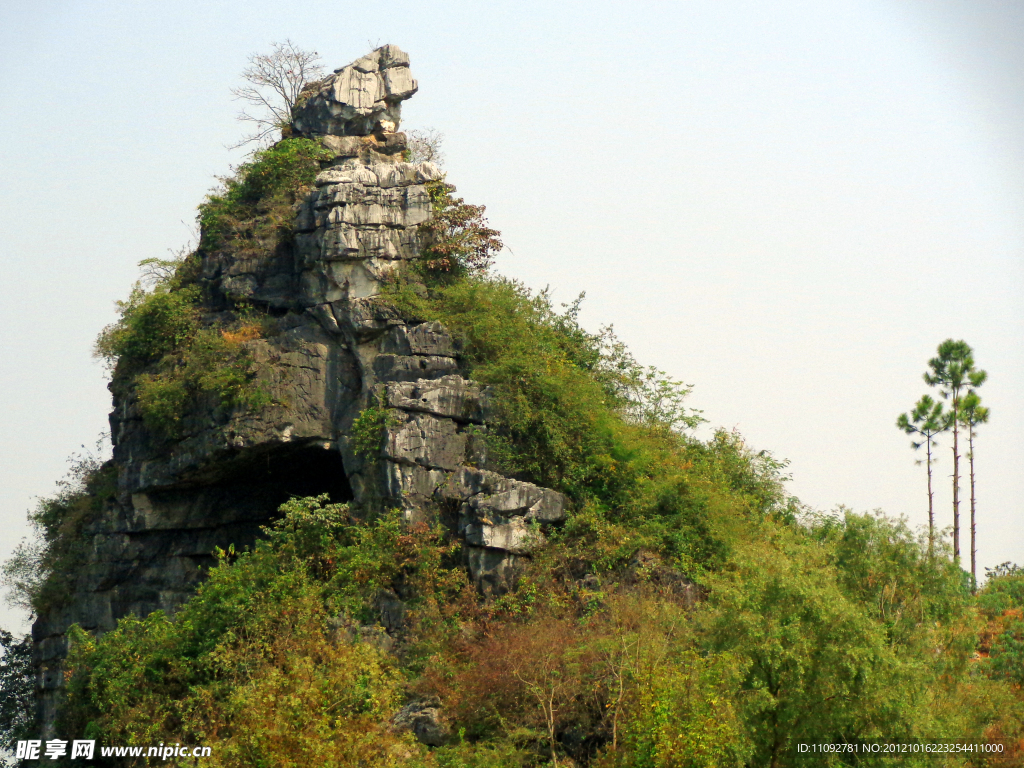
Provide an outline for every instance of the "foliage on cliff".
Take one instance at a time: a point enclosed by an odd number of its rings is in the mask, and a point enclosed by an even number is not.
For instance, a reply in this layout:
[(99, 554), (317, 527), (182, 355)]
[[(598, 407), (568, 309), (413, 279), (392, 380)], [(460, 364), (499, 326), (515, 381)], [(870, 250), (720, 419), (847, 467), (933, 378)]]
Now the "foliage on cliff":
[(136, 390), (141, 414), (148, 427), (170, 439), (183, 436), (182, 418), (199, 399), (210, 396), (221, 408), (257, 410), (270, 403), (267, 394), (254, 382), (257, 373), (246, 343), (262, 336), (264, 320), (255, 308), (243, 305), (232, 306), (230, 314), (211, 317), (200, 274), (202, 252), (229, 251), (239, 257), (270, 254), (290, 240), (294, 203), (315, 177), (327, 153), (314, 141), (290, 138), (255, 154), (252, 160), (239, 166), (234, 176), (221, 179), (221, 188), (210, 193), (199, 209), (200, 250), (171, 260), (143, 260), (147, 280), (137, 283), (127, 299), (118, 303), (119, 320), (102, 331), (96, 343), (95, 353), (113, 369), (114, 379)]
[(35, 540), (23, 540), (3, 566), (3, 585), (9, 589), (8, 601), (36, 616), (64, 605), (73, 592), (74, 581), (88, 560), (90, 540), (89, 525), (98, 518), (105, 505), (116, 492), (116, 468), (110, 463), (103, 464), (89, 454), (74, 459), (67, 477), (58, 483), (56, 494), (40, 499), (34, 510), (29, 513), (29, 521), (35, 533)]
[[(394, 514), (363, 522), (322, 499), (293, 500), (253, 553), (224, 553), (209, 579), (172, 622), (159, 612), (141, 620), (131, 617), (98, 641), (79, 631), (69, 663), (70, 678), (63, 730), (110, 743), (141, 744), (176, 742), (215, 744), (211, 765), (287, 764), (445, 766), (565, 765), (567, 757), (596, 766), (660, 766), (798, 765), (797, 742), (876, 738), (899, 741), (955, 737), (985, 742), (999, 737), (1011, 746), (1021, 736), (1022, 702), (1013, 688), (972, 660), (976, 627), (969, 595), (945, 559), (934, 560), (903, 526), (881, 517), (845, 513), (797, 527), (765, 517), (748, 520), (749, 530), (736, 533), (735, 553), (724, 567), (702, 579), (710, 597), (694, 607), (683, 598), (677, 572), (655, 558), (584, 580), (571, 578), (574, 545), (567, 536), (548, 547), (514, 593), (485, 604), (469, 589), (455, 549), (441, 529), (406, 528)], [(407, 696), (441, 702), (452, 735), (447, 745), (429, 749), (389, 725)], [(382, 596), (397, 594), (406, 605), (402, 630), (392, 639), (378, 626)], [(933, 756), (916, 756), (899, 765), (934, 765)], [(974, 755), (954, 764), (988, 765), (986, 756)], [(997, 579), (985, 594), (1006, 594)]]
[(317, 142), (309, 139), (291, 138), (282, 140), (270, 148), (256, 152), (252, 160), (239, 166), (232, 177), (221, 178), (222, 187), (210, 193), (199, 209), (198, 221), (201, 228), (200, 248), (210, 251), (228, 249), (242, 256), (274, 251), (283, 237), (288, 240), (293, 217), (292, 207), (312, 184), (320, 168), (320, 162), (334, 157)]
[(8, 631), (0, 629), (0, 709), (0, 750), (13, 751), (17, 741), (32, 738), (36, 729), (34, 698), (35, 672), (32, 661), (32, 639), (30, 634), (18, 639)]

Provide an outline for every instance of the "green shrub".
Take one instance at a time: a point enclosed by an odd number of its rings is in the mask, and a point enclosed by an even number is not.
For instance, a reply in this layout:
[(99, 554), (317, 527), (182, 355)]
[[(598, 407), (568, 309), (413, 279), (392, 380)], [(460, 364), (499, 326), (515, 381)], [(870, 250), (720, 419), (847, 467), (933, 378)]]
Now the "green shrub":
[(251, 307), (235, 306), (236, 320), (212, 324), (202, 319), (203, 294), (198, 280), (203, 250), (231, 249), (239, 256), (268, 255), (289, 239), (294, 203), (315, 178), (321, 162), (332, 156), (316, 142), (308, 139), (288, 139), (256, 154), (252, 161), (240, 165), (233, 177), (222, 179), (222, 189), (211, 193), (199, 208), (200, 251), (169, 260), (148, 259), (140, 263), (153, 289), (147, 291), (140, 280), (126, 300), (118, 303), (119, 319), (101, 332), (94, 351), (114, 372), (114, 379), (136, 389), (144, 423), (160, 437), (181, 438), (184, 416), (204, 395), (213, 394), (221, 408), (257, 411), (271, 403), (269, 395), (255, 384), (256, 372), (244, 342), (261, 337), (260, 325)]
[(292, 207), (305, 189), (312, 185), (323, 161), (331, 160), (334, 156), (313, 139), (289, 138), (255, 154), (252, 160), (237, 167), (234, 176), (222, 179), (222, 188), (210, 193), (199, 207), (198, 221), (201, 228), (200, 247), (206, 250), (231, 249), (242, 252), (251, 250), (272, 252), (280, 239), (289, 239), (293, 213)]
[(842, 595), (824, 551), (805, 540), (798, 531), (766, 528), (760, 531), (762, 539), (748, 544), (734, 559), (732, 567), (710, 579), (711, 605), (701, 617), (700, 637), (708, 652), (732, 654), (746, 665), (741, 710), (754, 747), (750, 764), (787, 766), (801, 763), (795, 744), (817, 740), (829, 742), (860, 738), (886, 738), (902, 742), (925, 735), (916, 729), (929, 698), (914, 665), (904, 665), (886, 641), (884, 630), (861, 606)]
[(1024, 617), (1019, 609), (1012, 614), (1004, 618), (1000, 632), (992, 644), (989, 669), (993, 675), (1007, 679), (1019, 687), (1024, 687)]
[(171, 283), (162, 283), (149, 293), (137, 284), (126, 301), (118, 302), (119, 320), (102, 331), (96, 342), (95, 354), (106, 361), (110, 368), (120, 365), (120, 372), (128, 373), (137, 371), (188, 345), (200, 329), (198, 305), (199, 289), (193, 285), (177, 288)]
[(892, 642), (907, 645), (918, 641), (923, 628), (938, 622), (946, 624), (962, 619), (968, 608), (968, 593), (963, 589), (961, 574), (945, 551), (938, 557), (928, 555), (927, 542), (910, 530), (905, 520), (889, 518), (881, 514), (858, 514), (841, 507), (835, 514), (820, 516), (809, 522), (809, 531), (813, 537), (828, 544), (831, 562), (835, 565), (838, 583), (847, 596), (865, 606), (886, 629)]
[(111, 462), (101, 463), (91, 455), (74, 459), (68, 476), (58, 484), (58, 491), (53, 496), (41, 499), (35, 509), (29, 513), (29, 520), (36, 536), (34, 541), (23, 541), (3, 566), (3, 584), (11, 591), (10, 601), (38, 616), (66, 604), (73, 594), (77, 578), (88, 563), (91, 545), (88, 527), (99, 518), (105, 506), (117, 492), (117, 469)]
[(440, 321), (463, 343), (463, 360), (471, 377), (493, 387), (494, 411), (486, 437), (490, 464), (513, 476), (564, 492), (574, 503), (574, 514), (565, 530), (565, 542), (575, 562), (602, 563), (601, 567), (622, 567), (641, 549), (658, 552), (689, 574), (724, 562), (735, 525), (726, 521), (749, 515), (774, 515), (787, 522), (795, 517), (796, 502), (784, 492), (784, 465), (767, 452), (751, 452), (737, 435), (720, 432), (707, 444), (684, 434), (702, 419), (684, 403), (690, 388), (658, 371), (640, 366), (608, 328), (594, 335), (578, 323), (579, 301), (557, 311), (547, 293), (534, 294), (517, 282), (477, 273), (453, 281), (427, 282), (418, 290), (410, 281), (389, 286), (388, 296), (407, 316)]
[(537, 757), (535, 753), (515, 743), (514, 738), (490, 738), (486, 742), (472, 743), (461, 741), (456, 745), (444, 746), (432, 751), (429, 762), (425, 761), (422, 765), (436, 766), (436, 768), (521, 768), (536, 765)]
[(0, 629), (0, 724), (0, 749), (13, 752), (17, 741), (33, 738), (36, 724), (34, 700), (35, 670), (32, 660), (32, 638), (29, 634), (18, 639), (8, 631)]
[(628, 671), (635, 686), (622, 718), (619, 751), (610, 751), (602, 765), (635, 768), (674, 768), (678, 766), (698, 768), (742, 765), (750, 750), (737, 710), (737, 691), (744, 667), (728, 654), (706, 656), (696, 652), (674, 638), (662, 638), (662, 646), (640, 643), (638, 655)]
[(988, 578), (984, 587), (977, 596), (977, 603), (982, 615), (987, 619), (988, 648), (989, 656), (986, 669), (993, 678), (1006, 680), (1019, 687), (1024, 687), (1024, 569), (1008, 562), (989, 570)]
[(497, 389), (493, 453), (506, 469), (526, 479), (565, 491), (577, 498), (592, 495), (610, 498), (642, 470), (640, 466), (663, 448), (671, 450), (679, 443), (673, 435), (662, 441), (649, 441), (640, 419), (627, 419), (631, 411), (642, 408), (642, 401), (630, 397), (629, 387), (639, 376), (630, 360), (615, 359), (604, 353), (605, 337), (588, 334), (577, 324), (573, 307), (566, 315), (555, 311), (547, 294), (533, 295), (519, 283), (500, 278), (475, 277), (433, 287), (426, 299), (412, 299), (411, 314), (439, 320), (464, 341), (470, 376)]
[(139, 407), (145, 424), (151, 429), (165, 435), (176, 435), (179, 431), (181, 418), (187, 411), (191, 398), (185, 383), (171, 373), (162, 374), (140, 374), (135, 381), (139, 399)]
[(259, 337), (260, 330), (250, 322), (241, 320), (226, 327), (213, 327), (200, 329), (189, 344), (176, 355), (168, 355), (161, 362), (155, 374), (141, 373), (134, 379), (144, 424), (161, 435), (172, 438), (181, 436), (182, 418), (204, 394), (214, 394), (219, 408), (228, 409), (243, 408), (251, 412), (257, 412), (272, 402), (270, 396), (255, 383), (256, 370), (244, 342)]
[(421, 230), (427, 237), (427, 246), (422, 255), (421, 265), (428, 277), (437, 282), (450, 283), (471, 275), (484, 273), (493, 264), (493, 255), (504, 247), (500, 239), (500, 233), (490, 228), (484, 216), (485, 207), (465, 203), (464, 199), (453, 197), (455, 187), (443, 181), (434, 181), (426, 183), (426, 190), (431, 201), (432, 217), (421, 225)]
[(202, 319), (203, 294), (197, 280), (202, 250), (231, 248), (239, 256), (271, 253), (289, 239), (294, 203), (319, 172), (320, 161), (331, 157), (315, 140), (289, 139), (256, 154), (254, 160), (239, 167), (235, 177), (224, 179), (222, 191), (210, 194), (198, 210), (201, 229), (200, 251), (172, 260), (146, 260), (141, 263), (154, 287), (148, 291), (138, 282), (127, 300), (118, 303), (120, 319), (103, 330), (96, 342), (95, 353), (114, 370), (114, 378), (136, 388), (145, 425), (164, 438), (182, 437), (182, 419), (201, 397), (212, 393), (224, 409), (244, 408), (255, 412), (271, 403), (269, 396), (255, 384), (256, 371), (244, 343), (262, 335), (252, 307), (235, 306), (237, 320), (212, 324)]
[(985, 586), (978, 594), (977, 601), (979, 606), (987, 617), (992, 618), (1000, 615), (1007, 610), (1015, 609), (1024, 609), (1024, 569), (1010, 563), (1005, 563), (990, 570)]
[(350, 430), (350, 438), (353, 451), (358, 455), (368, 459), (374, 460), (380, 457), (384, 440), (388, 429), (399, 424), (399, 417), (394, 409), (389, 409), (382, 396), (377, 403), (362, 410), (355, 419)]

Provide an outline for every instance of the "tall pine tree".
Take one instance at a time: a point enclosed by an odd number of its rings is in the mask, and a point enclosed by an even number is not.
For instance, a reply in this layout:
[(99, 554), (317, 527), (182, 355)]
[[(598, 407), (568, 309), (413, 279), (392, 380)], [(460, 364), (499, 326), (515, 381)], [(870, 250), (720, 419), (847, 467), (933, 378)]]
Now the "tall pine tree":
[(932, 474), (933, 457), (932, 449), (936, 444), (934, 437), (947, 430), (950, 424), (942, 404), (926, 394), (915, 405), (914, 409), (909, 413), (900, 414), (897, 420), (897, 426), (908, 435), (917, 435), (921, 437), (921, 441), (912, 441), (911, 445), (916, 450), (926, 446), (927, 487), (928, 491), (929, 555), (934, 553), (934, 516)]
[[(961, 422), (968, 430), (968, 449), (970, 485), (970, 524), (971, 546), (971, 570), (973, 585), (976, 589), (977, 582), (976, 575), (976, 501), (974, 440), (976, 436), (976, 426), (987, 422), (989, 417), (989, 409), (981, 404), (980, 398), (972, 387), (962, 400), (959, 416)], [(970, 377), (973, 388), (984, 382), (986, 376), (984, 371), (977, 371)]]

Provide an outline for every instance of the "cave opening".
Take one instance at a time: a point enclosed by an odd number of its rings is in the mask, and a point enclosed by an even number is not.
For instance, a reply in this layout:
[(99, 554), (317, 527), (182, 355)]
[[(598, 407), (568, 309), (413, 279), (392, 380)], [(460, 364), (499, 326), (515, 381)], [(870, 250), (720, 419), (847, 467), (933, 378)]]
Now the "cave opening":
[(324, 442), (279, 444), (267, 449), (244, 451), (216, 463), (216, 475), (197, 477), (187, 485), (147, 493), (151, 519), (161, 521), (153, 528), (193, 530), (221, 529), (223, 533), (217, 536), (217, 545), (250, 543), (259, 536), (259, 528), (279, 516), (279, 507), (291, 498), (328, 494), (331, 503), (351, 502), (354, 498), (339, 451)]
[(279, 506), (294, 497), (318, 496), (327, 493), (332, 504), (352, 501), (354, 497), (339, 453), (336, 449), (325, 447), (321, 444), (295, 446), (277, 446), (272, 450), (241, 458), (235, 462), (229, 475), (216, 484), (236, 499), (236, 504), (244, 499), (252, 511), (252, 518), (272, 518), (277, 516)]

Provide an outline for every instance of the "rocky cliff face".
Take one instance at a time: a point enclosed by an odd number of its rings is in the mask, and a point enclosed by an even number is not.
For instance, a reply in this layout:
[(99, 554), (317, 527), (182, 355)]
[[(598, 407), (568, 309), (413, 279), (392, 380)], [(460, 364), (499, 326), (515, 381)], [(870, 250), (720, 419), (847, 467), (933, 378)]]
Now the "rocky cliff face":
[[(289, 496), (329, 493), (333, 501), (351, 501), (366, 509), (400, 507), (408, 521), (440, 520), (463, 540), (469, 574), (483, 593), (503, 592), (515, 577), (516, 563), (544, 542), (538, 523), (559, 523), (566, 513), (561, 494), (488, 471), (481, 433), (487, 428), (489, 395), (485, 388), (463, 376), (458, 343), (442, 325), (404, 317), (378, 298), (383, 280), (403, 263), (418, 258), (426, 244), (421, 226), (433, 213), (425, 184), (441, 177), (436, 165), (403, 163), (405, 136), (398, 132), (401, 102), (417, 91), (406, 55), (394, 46), (384, 46), (307, 90), (293, 126), (294, 135), (317, 139), (332, 155), (294, 215), (293, 240), (268, 253), (243, 258), (230, 250), (200, 253), (208, 314), (225, 313), (242, 301), (274, 317), (276, 333), (247, 343), (262, 385), (275, 404), (257, 412), (224, 412), (213, 403), (200, 403), (183, 417), (181, 434), (172, 441), (151, 432), (143, 422), (134, 391), (115, 382), (111, 430), (119, 489), (91, 530), (91, 552), (67, 606), (40, 617), (33, 626), (43, 723), (52, 724), (67, 646), (65, 632), (73, 622), (95, 632), (109, 631), (124, 615), (175, 610), (195, 589), (216, 548), (249, 546)], [(352, 437), (352, 422), (370, 405), (391, 412), (377, 454), (356, 453)]]

